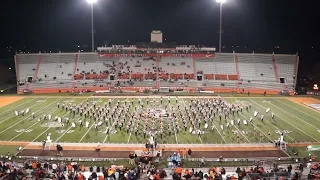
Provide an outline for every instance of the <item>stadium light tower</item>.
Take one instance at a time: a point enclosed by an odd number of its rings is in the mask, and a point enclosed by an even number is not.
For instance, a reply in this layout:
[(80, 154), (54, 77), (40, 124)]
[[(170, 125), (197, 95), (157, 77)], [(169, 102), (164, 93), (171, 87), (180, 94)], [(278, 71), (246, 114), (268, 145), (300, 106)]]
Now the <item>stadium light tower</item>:
[(91, 36), (92, 40), (92, 52), (94, 52), (94, 28), (93, 13), (93, 4), (97, 2), (97, 0), (88, 0), (86, 1), (90, 4), (91, 8), (91, 32), (92, 38)]
[(217, 3), (220, 3), (220, 22), (219, 37), (219, 53), (221, 53), (221, 48), (222, 44), (221, 46), (222, 36), (222, 4), (226, 2), (228, 0), (216, 0)]

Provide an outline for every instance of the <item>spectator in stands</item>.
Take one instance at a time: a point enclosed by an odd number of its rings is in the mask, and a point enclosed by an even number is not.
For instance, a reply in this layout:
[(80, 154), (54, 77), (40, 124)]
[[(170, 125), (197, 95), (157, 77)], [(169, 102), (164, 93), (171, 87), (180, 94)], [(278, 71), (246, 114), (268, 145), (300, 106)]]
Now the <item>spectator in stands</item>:
[(288, 169), (289, 176), (291, 176), (292, 169), (292, 165), (291, 164), (287, 167)]
[(201, 167), (204, 167), (205, 163), (205, 159), (204, 156), (201, 160)]
[(76, 173), (79, 171), (79, 168), (78, 164), (74, 163), (72, 166), (75, 174)]
[(120, 180), (119, 179), (120, 174), (119, 169), (116, 169), (115, 173), (114, 171), (114, 176), (116, 180)]
[(85, 170), (85, 166), (83, 164), (81, 167), (81, 172), (84, 172)]
[(56, 173), (57, 167), (57, 166), (54, 162), (52, 165), (52, 169), (53, 173)]
[(221, 174), (224, 175), (226, 174), (226, 170), (222, 167), (220, 171)]
[(98, 177), (96, 172), (92, 172), (92, 174), (90, 176), (91, 179), (96, 179)]

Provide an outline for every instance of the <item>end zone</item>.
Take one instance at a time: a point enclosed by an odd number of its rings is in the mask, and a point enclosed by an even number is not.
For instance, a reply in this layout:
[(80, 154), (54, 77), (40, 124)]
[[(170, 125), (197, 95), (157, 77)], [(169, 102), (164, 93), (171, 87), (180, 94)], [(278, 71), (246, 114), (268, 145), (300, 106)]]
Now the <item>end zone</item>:
[(6, 97), (0, 97), (0, 107), (2, 107), (12, 103), (19, 100), (23, 99), (25, 97), (10, 96)]
[(290, 97), (292, 98), (287, 98), (287, 99), (303, 106), (313, 110), (317, 112), (319, 112), (319, 110), (317, 110), (307, 105), (308, 104), (320, 104), (320, 101), (316, 99), (308, 97)]

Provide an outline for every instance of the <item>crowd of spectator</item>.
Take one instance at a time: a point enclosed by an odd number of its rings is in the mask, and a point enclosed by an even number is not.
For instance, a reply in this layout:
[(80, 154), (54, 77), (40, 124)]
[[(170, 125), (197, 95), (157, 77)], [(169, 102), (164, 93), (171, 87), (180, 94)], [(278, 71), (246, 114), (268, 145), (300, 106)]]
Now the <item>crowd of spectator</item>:
[(0, 179), (26, 179), (26, 170), (22, 167), (18, 167), (15, 163), (9, 162), (8, 162), (2, 161), (4, 162), (0, 162)]
[(106, 167), (94, 166), (86, 167), (77, 163), (65, 163), (63, 162), (59, 163), (49, 162), (51, 163), (30, 162), (26, 162), (23, 166), (19, 166), (15, 163), (11, 162), (0, 162), (0, 179), (11, 179), (15, 180), (36, 179), (43, 179), (45, 178), (55, 180), (62, 180), (66, 179), (71, 180), (86, 180), (84, 179), (93, 180), (102, 180), (106, 179), (125, 180), (137, 180), (140, 178), (142, 170), (139, 166), (133, 166), (133, 168), (130, 168), (122, 166), (116, 166)]
[(318, 180), (320, 177), (320, 166), (318, 162), (317, 162), (313, 165), (312, 166), (308, 175), (308, 180)]

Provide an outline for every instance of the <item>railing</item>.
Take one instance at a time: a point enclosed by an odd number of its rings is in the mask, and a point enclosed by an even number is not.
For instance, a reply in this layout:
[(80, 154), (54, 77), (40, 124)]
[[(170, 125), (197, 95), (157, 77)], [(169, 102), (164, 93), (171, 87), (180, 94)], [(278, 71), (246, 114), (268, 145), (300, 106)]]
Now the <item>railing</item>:
[(76, 85), (76, 82), (74, 78), (74, 77), (76, 73), (78, 60), (79, 60), (79, 54), (76, 54), (74, 67), (72, 77), (73, 82), (72, 87), (73, 90)]
[(277, 67), (275, 62), (275, 58), (273, 54), (272, 57), (272, 61), (274, 72), (276, 78), (276, 82), (279, 82), (279, 79)]
[(42, 58), (40, 54), (38, 58), (37, 64), (33, 78), (33, 80), (34, 82), (37, 78), (38, 73), (41, 61)]

